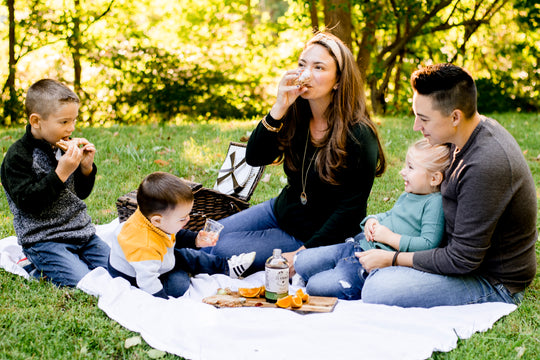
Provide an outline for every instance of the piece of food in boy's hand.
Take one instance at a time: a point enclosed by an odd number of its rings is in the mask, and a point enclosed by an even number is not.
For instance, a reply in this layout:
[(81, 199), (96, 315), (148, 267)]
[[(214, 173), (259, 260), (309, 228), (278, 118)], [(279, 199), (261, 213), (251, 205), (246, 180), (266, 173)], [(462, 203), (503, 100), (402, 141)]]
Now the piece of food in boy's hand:
[(70, 143), (74, 143), (76, 146), (80, 146), (81, 145), (79, 140), (77, 139), (71, 139), (67, 141), (62, 139), (57, 142), (56, 142), (55, 146), (60, 149), (64, 151), (67, 151)]
[(67, 151), (69, 145), (68, 141), (62, 140), (58, 140), (60, 141), (56, 142), (55, 146), (60, 149), (64, 151)]

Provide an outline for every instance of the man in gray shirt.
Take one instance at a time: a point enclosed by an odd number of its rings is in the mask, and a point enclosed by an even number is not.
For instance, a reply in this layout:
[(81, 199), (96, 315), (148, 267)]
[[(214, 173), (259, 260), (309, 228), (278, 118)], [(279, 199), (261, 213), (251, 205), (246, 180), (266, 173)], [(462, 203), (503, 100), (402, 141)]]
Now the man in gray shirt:
[(519, 303), (523, 297), (523, 291), (532, 281), (536, 272), (535, 244), (538, 236), (536, 228), (537, 204), (535, 184), (530, 170), (519, 146), (511, 134), (495, 121), (478, 114), (476, 106), (476, 87), (470, 73), (452, 64), (437, 64), (414, 72), (410, 80), (414, 90), (413, 105), (415, 116), (414, 130), (421, 131), (431, 144), (451, 143), (453, 152), (452, 161), (441, 187), (445, 217), (446, 242), (439, 248), (411, 253), (389, 252), (374, 250), (363, 252), (358, 255), (363, 266), (370, 272), (362, 292), (363, 302), (412, 307), (427, 307), (492, 302)]

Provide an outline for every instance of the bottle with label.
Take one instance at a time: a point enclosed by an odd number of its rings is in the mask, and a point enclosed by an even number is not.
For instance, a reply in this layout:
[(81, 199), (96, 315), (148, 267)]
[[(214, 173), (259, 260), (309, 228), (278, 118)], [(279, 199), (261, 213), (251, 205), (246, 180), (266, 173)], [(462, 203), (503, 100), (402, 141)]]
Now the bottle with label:
[(289, 279), (289, 266), (287, 260), (281, 255), (281, 249), (273, 249), (273, 255), (265, 262), (265, 297), (268, 302), (275, 303), (278, 299), (288, 295)]

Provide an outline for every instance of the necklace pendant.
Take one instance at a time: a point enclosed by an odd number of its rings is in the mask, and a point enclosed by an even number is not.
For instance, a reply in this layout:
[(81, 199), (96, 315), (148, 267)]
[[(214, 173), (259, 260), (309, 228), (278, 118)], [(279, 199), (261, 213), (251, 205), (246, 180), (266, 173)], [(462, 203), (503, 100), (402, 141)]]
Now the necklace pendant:
[(307, 197), (305, 192), (302, 192), (300, 196), (300, 200), (302, 205), (306, 205), (307, 203)]

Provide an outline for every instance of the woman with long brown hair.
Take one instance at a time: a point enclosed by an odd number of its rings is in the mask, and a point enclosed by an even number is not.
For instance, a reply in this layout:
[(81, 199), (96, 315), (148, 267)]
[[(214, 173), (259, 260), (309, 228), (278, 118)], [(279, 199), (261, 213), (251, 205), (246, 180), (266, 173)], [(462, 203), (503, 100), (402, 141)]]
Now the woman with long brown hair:
[(307, 42), (300, 56), (297, 69), (287, 71), (279, 83), (276, 101), (269, 113), (261, 121), (253, 132), (247, 146), (246, 159), (249, 165), (260, 166), (282, 161), (288, 183), (277, 197), (220, 221), (225, 227), (216, 246), (212, 249), (212, 253), (227, 256), (248, 251), (257, 251), (257, 257), (251, 269), (261, 270), (274, 248), (280, 248), (291, 265), (294, 254), (301, 249), (337, 243), (360, 232), (359, 224), (366, 214), (367, 202), (375, 176), (381, 175), (385, 168), (385, 160), (376, 128), (367, 111), (362, 79), (351, 51), (334, 35), (327, 33), (319, 33)]

